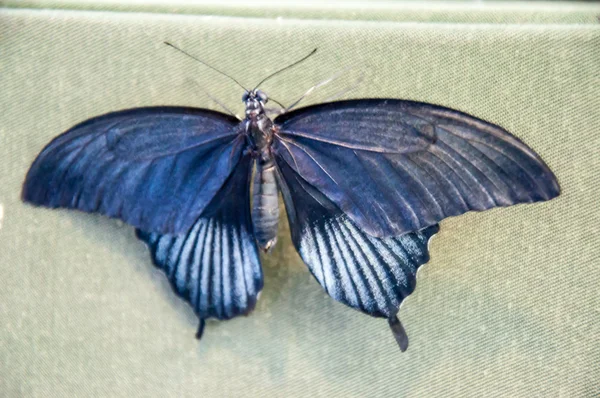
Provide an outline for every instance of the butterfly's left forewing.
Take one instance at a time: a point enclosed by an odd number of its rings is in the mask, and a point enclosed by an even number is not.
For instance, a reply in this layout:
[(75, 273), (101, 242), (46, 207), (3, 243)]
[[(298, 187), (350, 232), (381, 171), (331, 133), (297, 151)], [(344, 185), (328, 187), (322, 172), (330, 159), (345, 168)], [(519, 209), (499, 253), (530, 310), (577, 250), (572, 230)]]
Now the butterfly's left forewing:
[(250, 216), (250, 176), (252, 161), (251, 157), (246, 155), (240, 161), (224, 185), (215, 196), (202, 215), (196, 221), (187, 233), (174, 235), (144, 232), (138, 229), (137, 234), (150, 248), (155, 265), (163, 270), (168, 278), (174, 291), (191, 305), (201, 321), (210, 318), (223, 320), (247, 313), (253, 309), (263, 284), (262, 273), (256, 242), (253, 235), (252, 224)]

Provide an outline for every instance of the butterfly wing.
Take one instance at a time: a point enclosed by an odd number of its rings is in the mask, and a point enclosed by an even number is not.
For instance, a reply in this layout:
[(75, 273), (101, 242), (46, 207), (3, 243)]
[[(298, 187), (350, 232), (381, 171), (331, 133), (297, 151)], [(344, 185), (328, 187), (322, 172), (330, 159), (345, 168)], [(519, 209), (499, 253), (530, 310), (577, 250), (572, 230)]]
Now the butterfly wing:
[(137, 236), (147, 243), (151, 251), (154, 264), (165, 272), (174, 291), (191, 305), (201, 321), (201, 328), (205, 318), (216, 318), (222, 320), (249, 313), (254, 307), (258, 294), (263, 286), (262, 273), (257, 246), (253, 234), (250, 213), (250, 186), (251, 160), (250, 156), (244, 156), (221, 189), (217, 193), (202, 215), (195, 222), (190, 230), (186, 233), (176, 235), (168, 234), (150, 233), (137, 229)]
[(91, 119), (75, 126), (49, 143), (38, 156), (30, 168), (23, 186), (22, 196), (25, 201), (42, 206), (71, 208), (89, 212), (98, 212), (111, 217), (116, 217), (146, 231), (173, 233), (188, 231), (221, 187), (238, 162), (246, 141), (238, 132), (239, 120), (215, 111), (181, 107), (149, 107), (115, 112)]
[(396, 236), (434, 225), (446, 217), (458, 215), (471, 210), (482, 210), (514, 204), (549, 200), (559, 194), (559, 187), (555, 177), (540, 157), (522, 142), (502, 128), (460, 112), (431, 104), (389, 99), (366, 99), (335, 102), (303, 108), (278, 117), (275, 121), (279, 129), (274, 145), (275, 154), (296, 172), (308, 183), (323, 194), (345, 213), (361, 229), (376, 237)]
[(417, 269), (429, 260), (428, 241), (439, 229), (438, 224), (428, 227), (420, 231), (408, 233), (398, 237), (378, 238), (371, 236), (363, 231), (331, 201), (309, 184), (282, 159), (278, 159), (278, 184), (282, 190), (294, 245), (313, 275), (331, 297), (342, 303), (372, 316), (387, 318), (402, 350), (406, 349), (408, 340), (396, 316), (402, 300), (412, 293), (415, 287)]

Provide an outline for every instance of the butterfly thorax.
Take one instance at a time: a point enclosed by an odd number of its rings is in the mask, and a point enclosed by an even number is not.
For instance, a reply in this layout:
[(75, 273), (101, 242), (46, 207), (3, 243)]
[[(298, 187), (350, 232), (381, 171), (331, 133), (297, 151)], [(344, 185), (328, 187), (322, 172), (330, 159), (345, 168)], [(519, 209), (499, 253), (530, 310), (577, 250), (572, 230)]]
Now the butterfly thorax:
[(265, 114), (263, 105), (268, 100), (265, 94), (259, 91), (253, 91), (244, 95), (244, 101), (246, 106), (245, 131), (252, 147), (255, 160), (255, 172), (253, 190), (252, 210), (251, 214), (255, 237), (259, 246), (265, 251), (269, 251), (276, 243), (279, 213), (278, 190), (275, 177), (275, 164), (271, 149), (274, 125), (271, 119)]
[(243, 99), (245, 106), (245, 111), (246, 117), (244, 121), (245, 131), (254, 150), (258, 152), (263, 152), (269, 147), (272, 142), (273, 136), (273, 121), (265, 114), (264, 106), (268, 101), (268, 97), (261, 90), (253, 90), (244, 94)]
[(257, 158), (272, 158), (270, 149), (273, 139), (273, 129), (274, 125), (270, 118), (263, 113), (255, 116), (249, 117), (244, 121), (246, 133), (254, 152), (254, 157)]

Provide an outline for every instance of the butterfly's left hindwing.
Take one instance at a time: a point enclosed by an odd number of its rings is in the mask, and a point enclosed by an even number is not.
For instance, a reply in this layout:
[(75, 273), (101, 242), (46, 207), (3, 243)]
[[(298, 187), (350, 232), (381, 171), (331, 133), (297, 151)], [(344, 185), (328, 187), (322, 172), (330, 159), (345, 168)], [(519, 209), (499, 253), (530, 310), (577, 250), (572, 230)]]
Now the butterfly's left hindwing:
[(137, 230), (137, 236), (148, 244), (155, 265), (164, 271), (176, 293), (190, 304), (200, 319), (215, 318), (222, 320), (249, 313), (253, 309), (263, 284), (262, 272), (256, 242), (253, 235), (250, 213), (250, 197), (249, 184), (252, 158), (244, 156), (223, 187), (216, 195), (203, 214), (194, 224), (188, 233), (175, 235), (152, 233)]
[(282, 190), (290, 225), (294, 245), (312, 273), (328, 294), (336, 300), (370, 315), (390, 319), (394, 318), (403, 299), (412, 293), (415, 287), (417, 268), (429, 260), (428, 241), (439, 229), (437, 225), (401, 236), (381, 239), (373, 237), (360, 230), (353, 221), (336, 207), (333, 203), (302, 179), (285, 161), (278, 159), (279, 183)]

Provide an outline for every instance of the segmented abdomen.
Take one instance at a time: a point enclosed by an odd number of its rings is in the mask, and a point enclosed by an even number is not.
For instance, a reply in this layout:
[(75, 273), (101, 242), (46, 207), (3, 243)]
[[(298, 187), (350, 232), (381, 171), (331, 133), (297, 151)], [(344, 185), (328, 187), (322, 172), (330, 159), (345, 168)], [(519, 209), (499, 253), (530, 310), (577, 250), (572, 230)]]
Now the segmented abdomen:
[(273, 159), (263, 163), (260, 159), (256, 163), (257, 168), (254, 179), (252, 210), (252, 219), (254, 230), (254, 234), (258, 244), (263, 250), (268, 251), (276, 242), (279, 216), (279, 209), (278, 190), (275, 178), (275, 167)]

